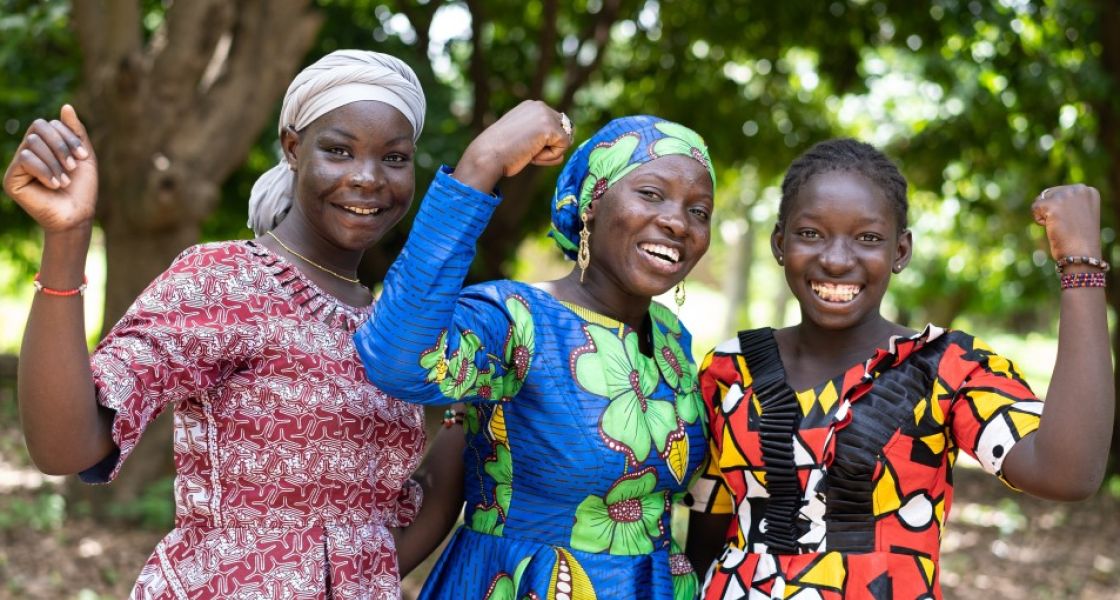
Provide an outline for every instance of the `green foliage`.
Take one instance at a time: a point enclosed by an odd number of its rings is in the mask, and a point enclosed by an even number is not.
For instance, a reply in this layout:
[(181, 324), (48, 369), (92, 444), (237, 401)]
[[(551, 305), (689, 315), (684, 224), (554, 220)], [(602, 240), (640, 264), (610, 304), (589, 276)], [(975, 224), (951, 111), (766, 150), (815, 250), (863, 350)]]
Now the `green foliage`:
[(169, 476), (156, 480), (146, 486), (136, 499), (109, 507), (108, 514), (111, 520), (135, 523), (144, 528), (157, 531), (162, 531), (173, 527), (175, 514), (174, 495), (174, 476)]
[(17, 496), (10, 496), (0, 499), (0, 532), (9, 531), (15, 529), (29, 528), (35, 531), (44, 532), (56, 531), (62, 527), (66, 514), (66, 502), (62, 495), (49, 491), (43, 490), (30, 499)]
[[(71, 98), (80, 67), (76, 43), (67, 27), (69, 5), (64, 0), (0, 0), (0, 130), (0, 164), (7, 165), (24, 133), (34, 118), (46, 115), (55, 115), (63, 102)], [(16, 205), (0, 193), (0, 235), (5, 241), (0, 247), (0, 260), (6, 260), (18, 265), (27, 274), (33, 273), (38, 260), (38, 243), (27, 243), (37, 240), (38, 232), (30, 218)]]

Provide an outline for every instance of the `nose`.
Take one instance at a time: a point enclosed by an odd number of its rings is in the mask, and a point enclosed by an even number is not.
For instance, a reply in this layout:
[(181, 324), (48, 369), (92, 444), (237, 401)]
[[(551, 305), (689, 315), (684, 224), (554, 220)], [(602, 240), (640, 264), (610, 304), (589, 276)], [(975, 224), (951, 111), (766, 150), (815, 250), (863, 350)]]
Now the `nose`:
[(668, 202), (664, 202), (662, 210), (658, 213), (657, 224), (673, 238), (684, 238), (688, 231), (687, 224), (687, 210), (682, 203)]
[(836, 236), (830, 242), (824, 250), (820, 257), (820, 263), (827, 273), (837, 275), (845, 273), (852, 269), (855, 262), (853, 250), (850, 246), (849, 242), (841, 236)]
[(346, 183), (351, 188), (367, 190), (375, 188), (380, 183), (382, 179), (381, 175), (378, 171), (378, 165), (376, 161), (357, 161), (354, 166), (354, 169), (348, 174)]

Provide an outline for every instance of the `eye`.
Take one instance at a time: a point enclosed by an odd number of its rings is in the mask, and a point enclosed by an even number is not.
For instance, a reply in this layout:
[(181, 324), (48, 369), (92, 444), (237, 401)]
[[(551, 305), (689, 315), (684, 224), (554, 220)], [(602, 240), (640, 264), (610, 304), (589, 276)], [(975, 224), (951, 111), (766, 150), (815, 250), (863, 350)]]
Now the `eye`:
[(857, 235), (857, 241), (869, 243), (877, 243), (882, 241), (885, 239), (880, 235), (876, 233), (870, 232), (865, 233)]
[(691, 208), (689, 212), (701, 220), (707, 222), (711, 217), (710, 212), (702, 208), (697, 207), (695, 208)]
[(810, 229), (797, 230), (796, 235), (799, 237), (812, 240), (820, 239), (822, 237), (818, 231)]
[(644, 198), (649, 201), (653, 202), (660, 201), (662, 198), (661, 194), (656, 190), (648, 188), (640, 188), (636, 191)]
[(329, 146), (323, 149), (329, 154), (339, 157), (348, 158), (352, 156), (348, 148), (340, 146)]
[(396, 163), (401, 164), (409, 162), (412, 159), (409, 155), (401, 153), (391, 153), (393, 154), (386, 155), (383, 160), (390, 163)]

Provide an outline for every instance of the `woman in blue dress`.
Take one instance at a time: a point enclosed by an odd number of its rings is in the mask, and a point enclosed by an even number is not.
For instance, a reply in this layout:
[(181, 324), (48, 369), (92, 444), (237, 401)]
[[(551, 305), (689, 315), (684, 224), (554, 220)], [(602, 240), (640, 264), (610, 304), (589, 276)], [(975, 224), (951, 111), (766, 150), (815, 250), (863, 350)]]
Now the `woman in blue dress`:
[(454, 171), (442, 169), (422, 203), (405, 248), (389, 272), (373, 316), (356, 334), (357, 345), (372, 381), (388, 393), (410, 401), (436, 405), (465, 402), (464, 521), (431, 574), (422, 595), (427, 598), (621, 598), (690, 599), (696, 595), (696, 576), (670, 534), (670, 512), (704, 454), (704, 423), (688, 333), (671, 310), (651, 300), (680, 284), (708, 247), (715, 178), (703, 139), (683, 126), (646, 115), (615, 119), (577, 149), (562, 171), (552, 203), (552, 237), (577, 266), (561, 280), (532, 284), (506, 280), (462, 287), (479, 236), (501, 198), (489, 193), (503, 176), (514, 175), (528, 164), (559, 164), (570, 141), (570, 122), (541, 102), (526, 102), (504, 116), (472, 142)]

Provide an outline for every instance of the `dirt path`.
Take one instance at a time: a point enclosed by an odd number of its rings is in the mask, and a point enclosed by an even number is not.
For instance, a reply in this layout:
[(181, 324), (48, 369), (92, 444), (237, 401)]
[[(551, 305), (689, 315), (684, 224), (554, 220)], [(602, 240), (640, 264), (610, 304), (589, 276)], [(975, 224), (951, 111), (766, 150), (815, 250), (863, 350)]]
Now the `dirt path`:
[[(1105, 490), (1086, 503), (1055, 504), (1016, 494), (976, 469), (957, 468), (957, 496), (944, 542), (941, 578), (946, 600), (1049, 599), (1120, 600), (1120, 501)], [(109, 527), (89, 519), (66, 518), (56, 479), (37, 478), (0, 461), (0, 598), (65, 600), (127, 597), (133, 579), (162, 533)], [(423, 568), (404, 581), (405, 598), (413, 598), (423, 581)]]

